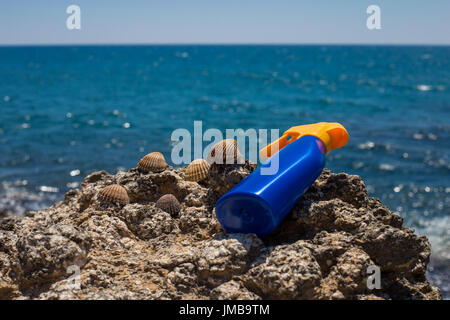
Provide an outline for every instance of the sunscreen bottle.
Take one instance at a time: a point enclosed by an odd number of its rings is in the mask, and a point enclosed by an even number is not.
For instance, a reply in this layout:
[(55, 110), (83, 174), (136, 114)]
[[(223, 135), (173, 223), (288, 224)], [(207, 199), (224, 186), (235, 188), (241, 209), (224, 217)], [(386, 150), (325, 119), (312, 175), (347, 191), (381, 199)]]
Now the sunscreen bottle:
[(254, 233), (260, 236), (270, 234), (280, 223), (322, 172), (325, 165), (325, 156), (329, 151), (344, 146), (348, 141), (349, 137), (347, 131), (341, 124), (321, 122), (315, 124), (296, 126), (291, 128), (284, 133), (281, 138), (259, 151), (262, 159), (269, 159), (217, 201), (215, 208), (217, 219), (228, 233)]

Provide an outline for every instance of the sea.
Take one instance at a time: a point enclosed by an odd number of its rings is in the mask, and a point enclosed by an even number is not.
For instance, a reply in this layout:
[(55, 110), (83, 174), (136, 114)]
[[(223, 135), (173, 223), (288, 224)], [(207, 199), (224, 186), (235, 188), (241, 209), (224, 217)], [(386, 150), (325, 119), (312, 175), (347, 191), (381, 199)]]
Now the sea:
[(364, 179), (370, 196), (376, 197), (404, 218), (405, 225), (428, 237), (432, 245), (432, 256), (427, 277), (441, 289), (446, 299), (450, 298), (450, 48), (446, 46), (230, 45), (184, 45), (130, 46), (0, 46), (0, 215), (23, 215), (26, 210), (38, 210), (62, 199), (66, 191), (77, 187), (88, 173), (104, 169), (112, 173), (134, 167), (142, 156), (153, 151), (162, 152), (171, 165), (172, 133), (177, 129), (186, 129), (193, 133), (194, 121), (202, 121), (203, 131), (213, 127), (225, 133), (225, 129), (278, 129), (282, 132), (292, 126), (325, 121), (342, 123), (351, 136), (348, 145), (329, 153), (326, 166), (334, 171), (360, 175)]

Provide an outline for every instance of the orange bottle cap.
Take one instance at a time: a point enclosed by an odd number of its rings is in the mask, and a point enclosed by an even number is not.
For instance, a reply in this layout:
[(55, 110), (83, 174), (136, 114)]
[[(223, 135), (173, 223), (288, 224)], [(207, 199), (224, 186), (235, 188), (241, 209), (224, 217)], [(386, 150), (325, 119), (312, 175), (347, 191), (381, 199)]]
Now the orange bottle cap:
[(326, 148), (326, 153), (334, 149), (339, 148), (347, 144), (349, 137), (348, 133), (344, 127), (338, 123), (321, 122), (313, 124), (296, 126), (292, 127), (283, 133), (282, 137), (260, 150), (260, 155), (262, 159), (267, 159), (290, 143), (306, 135), (315, 136), (323, 142)]

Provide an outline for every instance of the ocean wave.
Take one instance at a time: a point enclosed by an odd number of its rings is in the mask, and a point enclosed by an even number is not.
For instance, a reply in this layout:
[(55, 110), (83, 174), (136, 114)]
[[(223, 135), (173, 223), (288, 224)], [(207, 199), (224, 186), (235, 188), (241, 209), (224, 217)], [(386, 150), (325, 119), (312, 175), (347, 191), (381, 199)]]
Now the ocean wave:
[(25, 187), (17, 186), (17, 183), (3, 182), (0, 191), (0, 216), (23, 216), (26, 211), (32, 211), (44, 209), (56, 201), (61, 200), (62, 196), (59, 192), (58, 188), (46, 186), (41, 186), (37, 192), (29, 190)]
[(450, 222), (450, 216), (445, 216), (441, 217), (435, 217), (431, 219), (422, 219), (419, 221), (419, 225), (416, 229), (418, 234), (427, 236), (432, 246), (432, 258), (434, 266), (444, 265), (450, 267), (450, 228), (449, 230)]
[(417, 234), (427, 236), (431, 244), (432, 251), (431, 252), (430, 263), (428, 267), (428, 272), (427, 276), (430, 280), (433, 283), (440, 288), (445, 299), (450, 299), (450, 274), (448, 271), (450, 267), (450, 231), (449, 227), (450, 223), (450, 216), (446, 216), (442, 217), (437, 217), (432, 219), (422, 220), (421, 221), (422, 226), (416, 229)]

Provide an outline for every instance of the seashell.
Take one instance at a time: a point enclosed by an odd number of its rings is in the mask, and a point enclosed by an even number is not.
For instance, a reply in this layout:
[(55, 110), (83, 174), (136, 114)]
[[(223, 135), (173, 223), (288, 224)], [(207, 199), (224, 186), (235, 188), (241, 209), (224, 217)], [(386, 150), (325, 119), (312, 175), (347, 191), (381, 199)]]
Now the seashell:
[(204, 179), (208, 176), (210, 166), (208, 162), (206, 160), (202, 159), (195, 159), (189, 165), (186, 169), (184, 175), (185, 180), (190, 181), (198, 182)]
[(208, 163), (211, 164), (215, 163), (218, 164), (232, 164), (239, 163), (243, 160), (243, 156), (240, 153), (238, 149), (238, 144), (236, 140), (230, 139), (226, 139), (219, 142), (212, 147), (209, 154), (207, 158)]
[(113, 184), (105, 187), (100, 190), (98, 194), (98, 198), (102, 201), (107, 203), (125, 205), (129, 203), (129, 198), (127, 192), (125, 188), (117, 184)]
[(168, 213), (173, 216), (177, 215), (180, 211), (181, 210), (181, 206), (179, 202), (175, 196), (171, 194), (166, 194), (161, 197), (156, 201), (155, 206)]
[(168, 166), (163, 155), (159, 152), (153, 152), (149, 154), (148, 154), (141, 159), (138, 164), (138, 168), (140, 171), (147, 172), (160, 172), (164, 171), (167, 166)]

